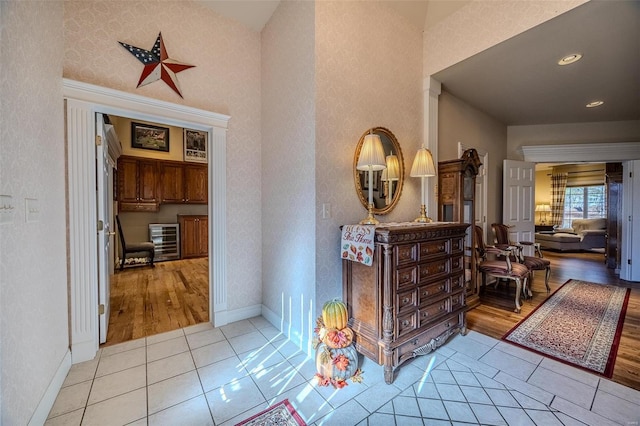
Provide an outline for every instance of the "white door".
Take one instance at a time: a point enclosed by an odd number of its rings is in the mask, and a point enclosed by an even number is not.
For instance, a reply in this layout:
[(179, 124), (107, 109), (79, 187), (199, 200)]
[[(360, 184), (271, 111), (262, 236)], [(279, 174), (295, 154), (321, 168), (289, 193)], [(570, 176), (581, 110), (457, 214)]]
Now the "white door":
[[(509, 237), (512, 242), (528, 241), (533, 242), (535, 228), (534, 217), (535, 195), (535, 163), (511, 160), (504, 160), (503, 165), (503, 223), (509, 227)], [(533, 250), (525, 245), (526, 255), (534, 255)]]
[(102, 114), (96, 113), (96, 178), (97, 186), (96, 191), (98, 232), (97, 230), (98, 251), (98, 292), (99, 314), (99, 333), (100, 343), (106, 343), (110, 311), (109, 301), (110, 293), (110, 275), (113, 270), (113, 259), (109, 256), (113, 254), (111, 240), (113, 236), (111, 224), (112, 199), (110, 195), (112, 188), (110, 184), (112, 164), (109, 160), (106, 133)]

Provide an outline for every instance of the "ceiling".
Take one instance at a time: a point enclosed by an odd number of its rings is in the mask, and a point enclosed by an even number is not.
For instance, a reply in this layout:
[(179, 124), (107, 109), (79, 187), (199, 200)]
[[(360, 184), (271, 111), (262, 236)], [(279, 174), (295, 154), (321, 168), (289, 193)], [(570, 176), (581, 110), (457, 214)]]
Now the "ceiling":
[[(640, 120), (640, 2), (633, 0), (608, 1), (593, 0), (437, 73), (433, 77), (440, 81), (446, 91), (507, 125), (526, 125), (609, 121)], [(277, 0), (246, 0), (222, 1), (200, 0), (206, 5), (221, 14), (239, 21), (256, 31), (260, 32), (279, 4)], [(470, 2), (464, 1), (432, 0), (416, 1), (381, 1), (420, 28), (433, 25)], [(565, 66), (556, 65), (559, 59), (571, 53), (583, 54), (581, 61)], [(605, 104), (596, 108), (585, 108), (586, 103), (601, 99)]]

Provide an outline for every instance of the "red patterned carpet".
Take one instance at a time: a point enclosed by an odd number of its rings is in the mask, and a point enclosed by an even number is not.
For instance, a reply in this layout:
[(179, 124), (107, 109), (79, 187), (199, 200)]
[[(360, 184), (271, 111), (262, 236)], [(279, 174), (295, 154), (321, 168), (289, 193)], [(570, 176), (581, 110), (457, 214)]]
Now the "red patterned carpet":
[(274, 425), (289, 426), (306, 426), (306, 424), (287, 399), (284, 400), (253, 416), (237, 424), (236, 426), (270, 426)]
[(611, 377), (630, 293), (630, 289), (570, 279), (542, 304), (501, 339), (557, 360), (607, 377)]

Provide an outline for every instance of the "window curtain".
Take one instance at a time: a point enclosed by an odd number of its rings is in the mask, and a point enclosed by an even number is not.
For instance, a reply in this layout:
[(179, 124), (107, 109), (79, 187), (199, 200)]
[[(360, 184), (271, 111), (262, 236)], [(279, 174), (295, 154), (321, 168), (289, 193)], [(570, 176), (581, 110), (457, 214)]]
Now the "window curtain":
[(554, 225), (562, 226), (564, 213), (565, 190), (567, 185), (568, 173), (557, 173), (551, 175), (551, 224)]

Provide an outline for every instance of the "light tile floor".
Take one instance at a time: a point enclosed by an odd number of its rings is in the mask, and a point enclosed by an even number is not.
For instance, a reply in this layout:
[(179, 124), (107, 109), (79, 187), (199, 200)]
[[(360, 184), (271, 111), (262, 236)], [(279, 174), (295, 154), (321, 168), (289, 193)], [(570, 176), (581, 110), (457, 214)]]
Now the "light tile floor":
[(206, 323), (100, 349), (94, 360), (73, 365), (49, 415), (46, 425), (232, 425), (287, 397), (309, 425), (614, 425), (637, 426), (640, 420), (640, 392), (472, 331), (465, 336), (456, 336), (432, 354), (416, 358), (398, 369), (393, 385), (384, 384), (382, 367), (366, 359), (360, 359), (365, 383), (353, 383), (340, 390), (318, 386), (314, 378), (316, 364), (261, 316), (216, 328)]

